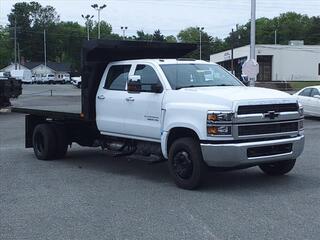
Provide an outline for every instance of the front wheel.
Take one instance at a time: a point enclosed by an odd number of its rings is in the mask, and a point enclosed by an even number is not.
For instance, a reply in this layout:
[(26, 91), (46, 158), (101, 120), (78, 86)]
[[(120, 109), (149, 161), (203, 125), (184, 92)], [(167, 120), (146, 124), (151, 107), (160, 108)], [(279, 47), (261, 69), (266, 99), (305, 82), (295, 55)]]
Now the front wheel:
[(175, 140), (170, 148), (169, 153), (169, 157), (168, 161), (170, 174), (172, 175), (177, 186), (184, 189), (189, 189), (189, 190), (197, 188), (201, 183), (204, 176), (206, 172), (207, 167), (203, 161), (202, 155), (199, 142), (195, 139), (188, 137)]
[(266, 174), (272, 176), (277, 176), (284, 175), (288, 173), (294, 168), (296, 160), (295, 159), (293, 160), (288, 160), (265, 164), (259, 166), (262, 171)]

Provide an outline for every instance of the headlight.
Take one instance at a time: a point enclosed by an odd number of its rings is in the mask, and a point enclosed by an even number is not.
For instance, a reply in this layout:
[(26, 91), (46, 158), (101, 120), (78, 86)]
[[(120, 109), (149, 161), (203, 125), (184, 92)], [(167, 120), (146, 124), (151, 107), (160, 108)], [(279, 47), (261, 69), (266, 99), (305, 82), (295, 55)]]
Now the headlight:
[(217, 113), (209, 112), (207, 116), (207, 119), (208, 123), (219, 122), (227, 122), (225, 121), (231, 122), (233, 118), (234, 114), (232, 113), (221, 113), (223, 112)]
[(216, 125), (212, 126), (207, 126), (207, 131), (208, 135), (213, 136), (231, 136), (231, 126), (219, 125)]
[(229, 112), (208, 112), (207, 117), (207, 134), (210, 136), (231, 136), (232, 134), (232, 128), (231, 124), (233, 119), (234, 114)]
[(302, 116), (304, 115), (304, 109), (302, 105), (302, 104), (299, 103), (299, 107), (298, 111), (301, 117)]

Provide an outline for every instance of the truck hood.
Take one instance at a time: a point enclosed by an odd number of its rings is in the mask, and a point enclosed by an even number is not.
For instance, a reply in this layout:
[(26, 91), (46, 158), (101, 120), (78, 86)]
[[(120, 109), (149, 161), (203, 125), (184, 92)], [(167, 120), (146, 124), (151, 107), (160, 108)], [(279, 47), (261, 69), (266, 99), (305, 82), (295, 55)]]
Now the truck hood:
[(201, 105), (202, 107), (206, 107), (210, 106), (211, 109), (214, 106), (219, 109), (216, 110), (234, 109), (236, 105), (246, 105), (267, 104), (271, 104), (290, 103), (297, 102), (296, 97), (291, 96), (291, 95), (281, 91), (263, 88), (256, 87), (234, 86), (219, 86), (217, 87), (209, 87), (189, 88), (185, 88), (178, 90), (173, 90), (169, 95), (170, 101), (177, 102), (189, 103), (195, 105)]

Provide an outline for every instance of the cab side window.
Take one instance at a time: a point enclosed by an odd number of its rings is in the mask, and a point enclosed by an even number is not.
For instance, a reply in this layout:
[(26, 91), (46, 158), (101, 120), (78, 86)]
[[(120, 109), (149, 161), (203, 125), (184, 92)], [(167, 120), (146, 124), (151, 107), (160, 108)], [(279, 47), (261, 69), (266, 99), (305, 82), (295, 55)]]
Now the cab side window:
[(155, 71), (151, 66), (145, 65), (137, 65), (134, 75), (138, 75), (141, 77), (141, 81), (140, 79), (142, 85), (141, 90), (143, 92), (152, 92), (151, 87), (152, 89), (152, 84), (157, 84), (161, 86), (161, 83), (156, 72)]
[(107, 78), (106, 79), (104, 88), (107, 89), (112, 90), (125, 91), (126, 85), (126, 81), (127, 83), (129, 73), (131, 66), (132, 65), (114, 65), (116, 66), (111, 66), (108, 72)]
[(308, 88), (304, 90), (299, 94), (301, 96), (310, 97), (311, 95), (312, 88)]

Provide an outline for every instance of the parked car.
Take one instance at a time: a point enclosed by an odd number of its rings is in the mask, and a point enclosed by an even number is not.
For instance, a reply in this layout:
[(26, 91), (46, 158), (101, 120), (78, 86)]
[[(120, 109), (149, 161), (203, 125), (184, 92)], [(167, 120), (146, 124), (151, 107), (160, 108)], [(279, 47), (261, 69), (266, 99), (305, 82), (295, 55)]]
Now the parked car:
[(10, 72), (0, 72), (0, 80), (5, 80), (9, 78), (10, 76), (11, 78), (11, 76)]
[(79, 88), (81, 88), (81, 84), (82, 80), (81, 76), (79, 77), (72, 77), (71, 79), (71, 83), (75, 86)]
[(57, 74), (56, 77), (55, 82), (57, 83), (66, 84), (64, 83), (69, 83), (70, 81), (70, 74), (66, 73), (68, 74)]
[(56, 79), (54, 74), (45, 74), (41, 79), (42, 83), (53, 84), (54, 84)]
[(297, 96), (298, 100), (303, 106), (305, 115), (320, 117), (320, 86), (309, 86), (311, 87), (307, 87), (294, 94), (295, 95)]

